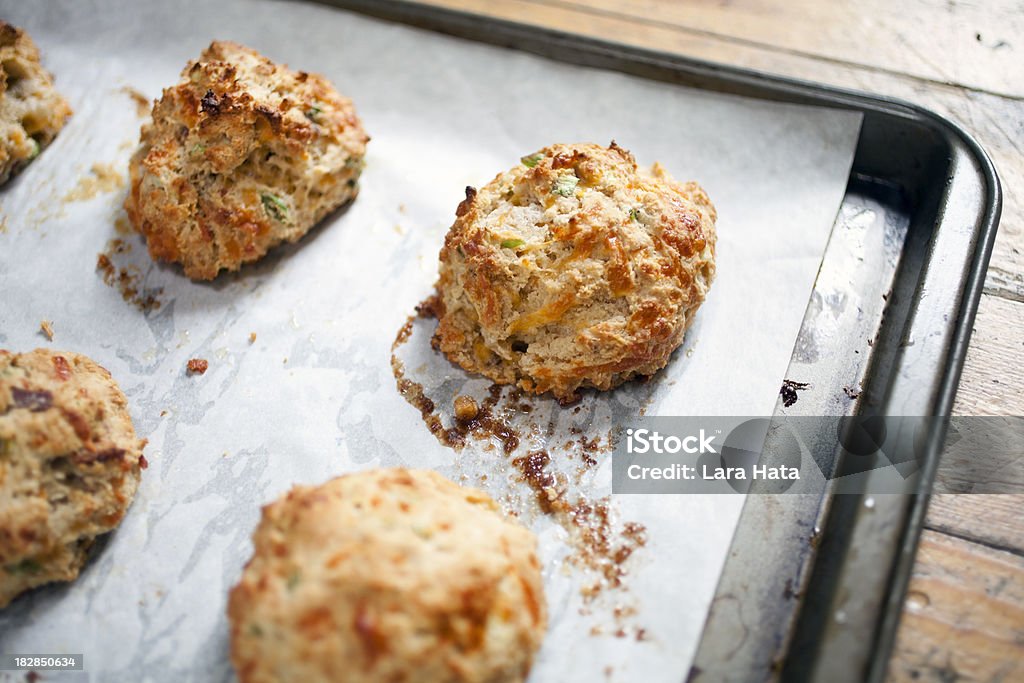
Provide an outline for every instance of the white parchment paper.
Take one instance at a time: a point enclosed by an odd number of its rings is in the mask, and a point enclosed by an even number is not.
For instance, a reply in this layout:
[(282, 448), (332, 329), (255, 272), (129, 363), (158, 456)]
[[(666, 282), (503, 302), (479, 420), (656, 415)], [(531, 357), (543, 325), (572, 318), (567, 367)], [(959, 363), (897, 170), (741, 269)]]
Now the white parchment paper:
[[(678, 179), (701, 181), (719, 209), (718, 276), (681, 352), (653, 382), (586, 399), (582, 412), (571, 414), (542, 398), (536, 412), (562, 429), (578, 422), (598, 436), (646, 406), (648, 414), (770, 415), (844, 188), (860, 123), (859, 114), (769, 103), (707, 93), (561, 63), (386, 23), (319, 6), (288, 2), (2, 1), (0, 16), (30, 31), (76, 114), (52, 146), (0, 194), (0, 347), (18, 351), (44, 346), (86, 353), (109, 369), (129, 397), (136, 430), (150, 441), (141, 489), (121, 527), (102, 546), (77, 582), (34, 591), (0, 613), (0, 653), (83, 653), (93, 681), (214, 681), (234, 678), (227, 657), (226, 595), (248, 557), (259, 508), (297, 483), (315, 484), (339, 473), (381, 465), (432, 466), (453, 477), (495, 469), (489, 483), (514, 489), (504, 457), (473, 443), (461, 455), (439, 445), (396, 390), (388, 359), (394, 334), (434, 282), (438, 249), (466, 185), (481, 185), (526, 154), (555, 141), (619, 142), (645, 165), (659, 159)], [(190, 282), (177, 267), (151, 264), (140, 237), (125, 238), (132, 251), (117, 255), (115, 266), (137, 268), (142, 289), (157, 292), (163, 306), (144, 315), (96, 273), (96, 256), (116, 234), (125, 187), (76, 201), (66, 199), (98, 163), (125, 170), (142, 121), (124, 87), (129, 85), (154, 99), (213, 38), (238, 40), (291, 67), (324, 73), (353, 100), (372, 138), (360, 198), (295, 245), (279, 249), (264, 261), (207, 285)], [(565, 530), (524, 506), (513, 510), (540, 535), (552, 624), (531, 681), (680, 681), (692, 658), (743, 500), (738, 496), (631, 496), (614, 500), (619, 516), (645, 524), (649, 543), (631, 559), (628, 591), (584, 605), (578, 573), (565, 567)], [(446, 396), (460, 390), (481, 395), (487, 384), (456, 369), (430, 351), (423, 321), (402, 353), (411, 377)], [(630, 606), (645, 638), (617, 637), (609, 612), (620, 601)], [(607, 461), (579, 484), (607, 494)], [(209, 359), (206, 375), (186, 376), (189, 358)], [(37, 332), (43, 319), (54, 322), (52, 344)]]

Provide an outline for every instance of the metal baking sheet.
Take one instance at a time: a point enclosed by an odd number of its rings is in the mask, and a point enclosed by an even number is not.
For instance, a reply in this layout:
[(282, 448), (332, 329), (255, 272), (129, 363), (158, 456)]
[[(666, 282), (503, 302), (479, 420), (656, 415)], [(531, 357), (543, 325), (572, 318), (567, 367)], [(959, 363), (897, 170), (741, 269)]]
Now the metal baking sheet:
[[(615, 137), (645, 161), (658, 157), (677, 175), (701, 179), (739, 231), (773, 217), (766, 178), (783, 167), (790, 194), (770, 199), (814, 212), (784, 226), (767, 224), (774, 236), (806, 221), (815, 225), (807, 234), (793, 232), (784, 255), (740, 232), (722, 236), (722, 252), (779, 254), (754, 265), (785, 266), (797, 306), (779, 306), (768, 325), (772, 341), (729, 369), (744, 383), (748, 399), (710, 390), (696, 396), (671, 387), (736, 385), (712, 357), (734, 351), (706, 307), (686, 351), (651, 389), (627, 388), (587, 406), (588, 432), (600, 437), (614, 418), (642, 409), (659, 413), (769, 414), (847, 175), (841, 151), (851, 152), (860, 114), (819, 111), (698, 92), (501, 51), (302, 5), (232, 5), (202, 16), (205, 35), (197, 36), (188, 10), (171, 16), (161, 9), (136, 5), (118, 12), (110, 3), (77, 19), (76, 36), (60, 35), (67, 6), (31, 18), (56, 37), (53, 60), (66, 59), (68, 73), (84, 52), (105, 46), (88, 69), (93, 82), (122, 82), (153, 96), (210, 37), (237, 38), (295, 66), (324, 72), (355, 100), (373, 136), (363, 195), (349, 212), (247, 273), (208, 286), (188, 284), (173, 268), (150, 267), (136, 242), (125, 263), (139, 267), (143, 294), (163, 288), (161, 309), (133, 318), (121, 308), (85, 307), (101, 321), (82, 321), (73, 301), (60, 310), (70, 325), (66, 339), (133, 381), (133, 410), (141, 430), (158, 447), (160, 495), (145, 486), (133, 513), (143, 538), (120, 531), (95, 563), (107, 568), (93, 580), (27, 597), (15, 638), (52, 638), (37, 602), (58, 619), (82, 590), (123, 590), (113, 570), (132, 566), (135, 595), (143, 602), (128, 623), (151, 639), (118, 651), (121, 663), (98, 672), (167, 671), (167, 648), (183, 648), (195, 657), (176, 677), (226, 677), (222, 604), (184, 620), (190, 599), (205, 606), (215, 584), (221, 596), (237, 575), (257, 511), (244, 503), (267, 500), (297, 481), (317, 481), (345, 469), (379, 463), (435, 466), (447, 473), (471, 479), (487, 469), (487, 450), (453, 463), (451, 452), (432, 443), (408, 406), (398, 403), (383, 360), (400, 317), (429, 290), (438, 244), (462, 185), (482, 183), (522, 153), (564, 135), (571, 139)], [(637, 557), (628, 600), (645, 639), (619, 638), (616, 623), (599, 623), (611, 603), (591, 607), (577, 602), (580, 577), (559, 571), (560, 530), (511, 496), (504, 501), (538, 530), (550, 562), (546, 578), (557, 616), (534, 679), (603, 676), (676, 680), (686, 671), (738, 510), (737, 501), (676, 501), (663, 510), (619, 510), (648, 524), (651, 540)], [(80, 158), (124, 163), (134, 132), (125, 113), (90, 100), (82, 89), (78, 109), (93, 107), (116, 133), (78, 151)], [(117, 220), (119, 197), (35, 211), (35, 228), (44, 238), (85, 211), (100, 236)], [(24, 208), (48, 182), (55, 198), (78, 184), (78, 168), (58, 178), (39, 161), (18, 181)], [(182, 375), (184, 359), (198, 354), (217, 357), (224, 365), (200, 386)], [(138, 549), (161, 550), (162, 582), (139, 590)], [(25, 295), (17, 300), (35, 304), (0, 344), (31, 343), (40, 297)], [(202, 530), (179, 544), (188, 558), (175, 558), (150, 535), (161, 527)], [(362, 265), (379, 277), (365, 283), (358, 264), (347, 274), (330, 267), (341, 254), (376, 253)], [(150, 346), (144, 350), (102, 339), (94, 330), (121, 331), (128, 323)], [(483, 391), (481, 384), (442, 367), (440, 391)], [(780, 301), (791, 297), (791, 289), (764, 292), (778, 273), (749, 278), (754, 294)], [(164, 37), (140, 49), (132, 34), (151, 20), (164, 27)], [(393, 311), (359, 292), (369, 284), (386, 293)], [(657, 593), (677, 580), (678, 566), (688, 566), (685, 590)], [(240, 344), (249, 326), (260, 331), (255, 354)], [(599, 469), (576, 484), (601, 491)], [(160, 403), (176, 403), (172, 419), (156, 419)], [(318, 292), (325, 271), (336, 281), (336, 290)], [(735, 326), (749, 313), (736, 304), (728, 315)], [(742, 301), (739, 293), (723, 293), (721, 276), (712, 295)], [(306, 412), (300, 429), (289, 415), (297, 404)], [(414, 115), (394, 105), (397, 97), (414, 102)], [(489, 32), (498, 43), (508, 41), (506, 28)], [(284, 355), (277, 372), (267, 372), (273, 355)], [(223, 446), (228, 457), (212, 463), (209, 454)], [(488, 83), (496, 67), (507, 77), (499, 84)], [(106, 19), (115, 13), (124, 23), (115, 31)], [(90, 641), (99, 654), (113, 640)], [(60, 138), (70, 147), (88, 134)], [(199, 590), (195, 583), (212, 575), (217, 579)], [(622, 99), (650, 105), (623, 109)], [(413, 371), (439, 360), (427, 355)], [(750, 187), (763, 188), (765, 196), (750, 196)], [(537, 84), (550, 86), (538, 100)], [(734, 269), (752, 275), (738, 259)], [(32, 173), (39, 184), (25, 191)], [(741, 109), (746, 120), (729, 121)]]
[[(771, 100), (843, 107), (865, 114), (847, 192), (822, 265), (787, 375), (804, 380), (811, 389), (794, 408), (779, 404), (776, 415), (847, 415), (857, 417), (949, 416), (1002, 209), (1000, 182), (990, 158), (966, 131), (941, 116), (910, 103), (543, 29), (393, 0), (331, 0), (374, 15), (584, 65), (616, 70), (650, 79)], [(863, 491), (885, 490), (890, 472), (875, 469), (849, 489), (840, 484), (814, 496), (752, 496), (746, 501), (688, 681), (806, 680), (841, 681), (883, 681), (943, 440), (946, 421), (929, 419), (918, 443), (921, 469), (900, 487), (912, 495), (865, 496)], [(842, 468), (847, 458), (831, 433), (819, 434), (820, 457)]]

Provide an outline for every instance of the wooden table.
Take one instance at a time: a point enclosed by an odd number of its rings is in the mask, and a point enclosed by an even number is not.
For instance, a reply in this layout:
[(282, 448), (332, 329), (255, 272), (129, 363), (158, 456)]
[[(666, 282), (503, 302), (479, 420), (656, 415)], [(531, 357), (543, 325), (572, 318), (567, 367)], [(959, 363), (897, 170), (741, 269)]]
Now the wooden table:
[[(421, 0), (425, 2), (763, 71), (897, 97), (923, 105), (965, 126), (992, 156), (1003, 182), (1004, 204), (1002, 219), (954, 411), (964, 415), (1024, 415), (1024, 5), (1018, 0), (955, 1), (815, 0)], [(937, 495), (932, 501), (888, 674), (892, 681), (1024, 681), (1024, 495)]]

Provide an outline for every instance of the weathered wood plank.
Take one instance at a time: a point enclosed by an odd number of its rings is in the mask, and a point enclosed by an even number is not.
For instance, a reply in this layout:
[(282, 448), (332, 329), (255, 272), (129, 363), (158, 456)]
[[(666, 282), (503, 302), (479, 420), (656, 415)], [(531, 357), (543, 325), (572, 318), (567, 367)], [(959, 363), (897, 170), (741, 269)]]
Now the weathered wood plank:
[(958, 415), (1011, 415), (1024, 416), (1024, 303), (984, 294), (981, 301), (965, 363), (953, 412)]
[(1024, 681), (1024, 557), (986, 547), (926, 529), (923, 534), (888, 677), (890, 681)]
[(911, 75), (926, 80), (1010, 96), (1024, 96), (1024, 69), (1007, 69), (1024, 36), (1024, 13), (1016, 0), (935, 3), (924, 0), (901, 2), (898, 7), (885, 0), (832, 1), (792, 0), (782, 3), (765, 0), (731, 0), (727, 2), (680, 2), (673, 0), (534, 0), (536, 4), (570, 6), (584, 13), (595, 13), (710, 35), (728, 41), (886, 72)]
[(925, 526), (936, 531), (969, 538), (991, 547), (1024, 555), (1024, 525), (1021, 521), (1021, 512), (1024, 508), (1024, 495), (937, 495), (932, 498)]

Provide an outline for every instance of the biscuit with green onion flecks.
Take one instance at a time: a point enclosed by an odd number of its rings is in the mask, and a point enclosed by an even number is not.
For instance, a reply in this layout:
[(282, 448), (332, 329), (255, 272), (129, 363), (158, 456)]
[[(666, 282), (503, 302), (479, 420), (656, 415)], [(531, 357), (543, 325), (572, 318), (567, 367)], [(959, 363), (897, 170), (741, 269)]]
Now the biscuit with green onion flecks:
[(677, 183), (658, 163), (648, 170), (638, 168), (632, 154), (613, 143), (607, 148), (592, 144), (553, 145), (522, 158), (521, 163), (478, 190), (468, 188), (441, 251), (435, 346), (464, 369), (538, 394), (549, 392), (565, 403), (573, 401), (584, 386), (606, 390), (634, 377), (652, 375), (668, 363), (709, 289), (715, 273), (716, 211), (702, 188), (695, 183)]
[(140, 146), (130, 162), (131, 189), (124, 206), (135, 229), (146, 237), (149, 254), (155, 259), (181, 263), (188, 278), (211, 280), (223, 270), (233, 271), (264, 256), (274, 245), (298, 240), (330, 212), (356, 197), (368, 138), (350, 100), (340, 95), (323, 76), (290, 70), (239, 44), (217, 41), (184, 69), (179, 84), (166, 89), (153, 107), (152, 120), (143, 126)]

